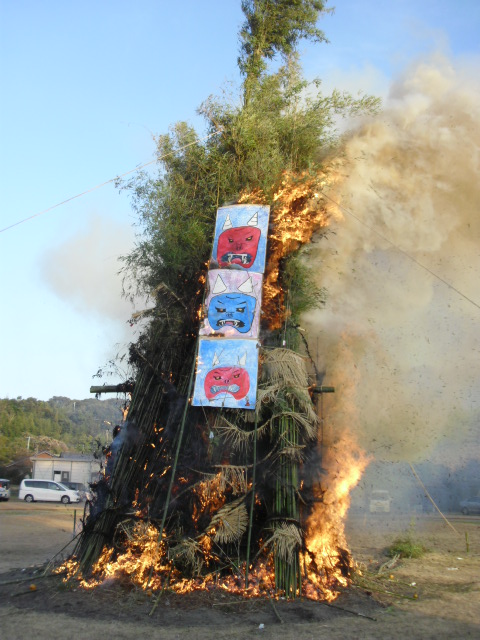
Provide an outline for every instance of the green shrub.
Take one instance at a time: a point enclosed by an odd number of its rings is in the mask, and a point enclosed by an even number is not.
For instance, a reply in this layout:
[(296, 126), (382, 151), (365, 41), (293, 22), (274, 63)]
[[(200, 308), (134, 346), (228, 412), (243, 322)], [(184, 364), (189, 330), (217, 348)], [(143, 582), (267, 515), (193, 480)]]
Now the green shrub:
[(397, 537), (387, 551), (387, 555), (390, 557), (398, 556), (401, 558), (418, 558), (424, 555), (427, 549), (422, 543), (415, 539), (415, 521), (413, 518), (406, 533), (402, 536)]
[(398, 556), (402, 558), (418, 558), (424, 555), (427, 550), (423, 544), (415, 541), (408, 534), (404, 536), (396, 538), (388, 550), (388, 556), (391, 557)]

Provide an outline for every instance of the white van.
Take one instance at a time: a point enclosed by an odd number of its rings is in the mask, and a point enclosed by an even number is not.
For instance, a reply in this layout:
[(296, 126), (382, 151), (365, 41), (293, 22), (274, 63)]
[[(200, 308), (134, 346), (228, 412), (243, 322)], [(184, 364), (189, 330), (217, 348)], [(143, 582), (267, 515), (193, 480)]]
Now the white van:
[(80, 496), (78, 491), (72, 490), (66, 487), (61, 483), (49, 480), (30, 479), (26, 479), (21, 482), (19, 489), (19, 499), (27, 502), (40, 501), (50, 501), (61, 502), (65, 504), (72, 502), (80, 502)]

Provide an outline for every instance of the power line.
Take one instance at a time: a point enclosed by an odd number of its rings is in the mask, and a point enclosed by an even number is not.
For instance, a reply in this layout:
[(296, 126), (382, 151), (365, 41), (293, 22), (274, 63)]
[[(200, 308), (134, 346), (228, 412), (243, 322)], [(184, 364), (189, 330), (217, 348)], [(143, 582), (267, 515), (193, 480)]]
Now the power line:
[(370, 231), (375, 234), (413, 262), (418, 266), (426, 271), (460, 296), (480, 310), (480, 304), (470, 298), (453, 285), (433, 271), (428, 267), (420, 262), (406, 251), (402, 249), (392, 241), (359, 218), (351, 211), (333, 199), (324, 192), (322, 192), (322, 196), (326, 198), (336, 205), (341, 210), (356, 220)]
[(46, 209), (14, 223), (0, 230), (0, 234), (10, 229), (34, 218), (42, 215), (71, 201), (99, 189), (104, 186), (120, 179), (130, 174), (138, 171), (171, 155), (176, 152), (181, 151), (197, 143), (202, 142), (215, 135), (221, 132), (223, 130), (217, 130), (198, 140), (195, 140), (183, 146), (160, 157), (147, 162), (135, 168), (91, 188), (54, 205)]

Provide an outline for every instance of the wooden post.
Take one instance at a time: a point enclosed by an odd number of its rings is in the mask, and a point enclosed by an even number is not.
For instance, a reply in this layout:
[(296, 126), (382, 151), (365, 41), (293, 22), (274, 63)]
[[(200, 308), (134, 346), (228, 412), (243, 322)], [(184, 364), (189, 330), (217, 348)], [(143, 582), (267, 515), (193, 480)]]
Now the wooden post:
[(103, 393), (129, 393), (133, 391), (134, 387), (134, 383), (127, 382), (114, 385), (90, 386), (90, 393), (100, 394)]

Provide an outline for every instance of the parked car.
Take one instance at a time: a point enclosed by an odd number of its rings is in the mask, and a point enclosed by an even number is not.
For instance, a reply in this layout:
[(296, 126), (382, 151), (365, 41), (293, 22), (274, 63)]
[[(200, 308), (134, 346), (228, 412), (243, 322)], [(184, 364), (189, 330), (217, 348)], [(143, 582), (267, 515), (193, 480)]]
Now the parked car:
[(0, 500), (3, 501), (8, 501), (10, 498), (10, 481), (7, 479), (0, 479)]
[(80, 496), (78, 491), (70, 489), (61, 483), (55, 481), (35, 479), (26, 479), (21, 482), (19, 489), (19, 499), (27, 502), (40, 501), (50, 501), (61, 502), (65, 504), (72, 502), (80, 502)]
[(460, 508), (462, 513), (466, 515), (473, 513), (480, 513), (480, 497), (472, 497), (468, 499), (464, 500), (460, 502)]
[(87, 492), (85, 487), (83, 483), (75, 482), (65, 481), (60, 484), (62, 484), (68, 488), (78, 492), (81, 500), (85, 500), (87, 496)]
[(370, 497), (369, 508), (370, 513), (375, 513), (379, 512), (388, 513), (390, 512), (390, 508), (391, 500), (389, 492), (385, 490), (373, 490)]

